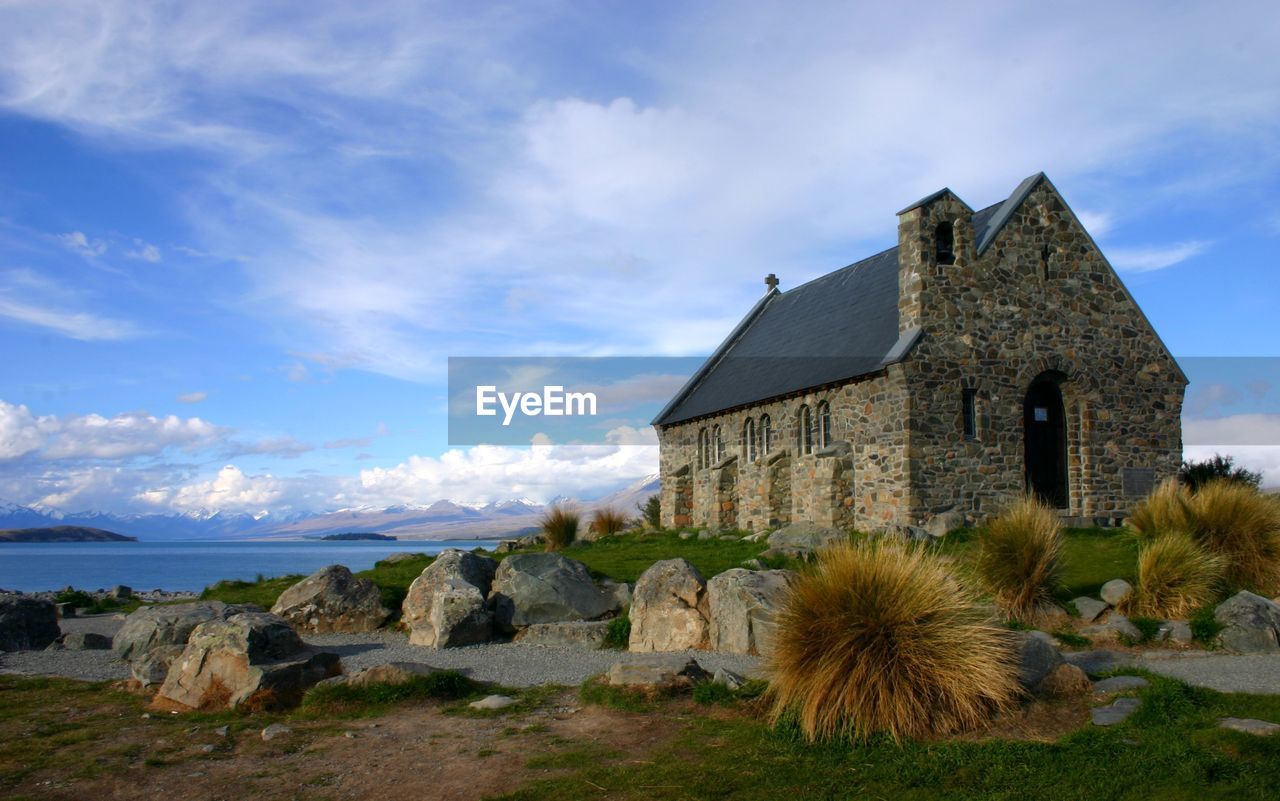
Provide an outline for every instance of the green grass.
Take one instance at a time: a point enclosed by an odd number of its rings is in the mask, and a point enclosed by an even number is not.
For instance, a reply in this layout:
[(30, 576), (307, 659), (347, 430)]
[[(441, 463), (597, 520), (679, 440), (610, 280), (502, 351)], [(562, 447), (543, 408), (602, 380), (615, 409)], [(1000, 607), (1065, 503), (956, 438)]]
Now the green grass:
[(1103, 801), (1111, 799), (1171, 799), (1175, 801), (1274, 799), (1276, 776), (1280, 776), (1280, 737), (1261, 738), (1216, 728), (1216, 718), (1226, 715), (1280, 720), (1280, 697), (1225, 695), (1189, 687), (1167, 679), (1151, 677), (1152, 685), (1141, 693), (1144, 705), (1126, 724), (1106, 729), (1087, 726), (1053, 743), (999, 740), (980, 742), (908, 742), (900, 748), (883, 739), (858, 746), (844, 741), (811, 746), (785, 731), (774, 731), (751, 715), (690, 715), (675, 738), (641, 759), (611, 760), (602, 754), (593, 759), (556, 760), (563, 773), (533, 782), (501, 798), (528, 801), (582, 797), (584, 786), (613, 799), (846, 799), (879, 798), (950, 801), (1013, 801), (1030, 797), (1058, 801)]
[(317, 686), (308, 691), (299, 710), (301, 715), (309, 718), (346, 717), (363, 717), (381, 714), (393, 705), (410, 701), (433, 700), (453, 701), (479, 697), (487, 693), (483, 686), (456, 671), (441, 671), (416, 677), (400, 684), (377, 684), (354, 686), (344, 683)]
[(674, 558), (684, 558), (694, 565), (706, 579), (740, 565), (743, 561), (757, 556), (767, 548), (767, 542), (753, 543), (740, 540), (735, 541), (680, 539), (675, 532), (635, 532), (605, 538), (593, 543), (576, 543), (560, 552), (565, 556), (583, 562), (596, 576), (609, 577), (619, 581), (633, 582), (649, 567), (657, 561)]
[(411, 584), (432, 561), (434, 557), (424, 557), (392, 563), (380, 561), (371, 569), (358, 572), (357, 576), (371, 580), (380, 588), (382, 604), (393, 612), (393, 619), (398, 619), (403, 601)]
[(208, 587), (200, 595), (201, 600), (217, 600), (230, 604), (253, 603), (269, 611), (282, 592), (305, 577), (298, 575), (288, 575), (279, 577), (261, 578), (253, 582), (238, 580), (224, 580)]

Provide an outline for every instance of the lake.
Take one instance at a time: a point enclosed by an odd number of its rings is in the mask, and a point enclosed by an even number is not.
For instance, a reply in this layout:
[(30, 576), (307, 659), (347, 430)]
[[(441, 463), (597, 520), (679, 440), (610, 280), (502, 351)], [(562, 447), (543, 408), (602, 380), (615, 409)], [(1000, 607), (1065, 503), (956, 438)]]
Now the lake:
[(141, 592), (154, 589), (197, 592), (222, 579), (253, 580), (258, 574), (269, 577), (290, 574), (309, 574), (329, 564), (343, 564), (355, 572), (372, 567), (375, 562), (397, 552), (437, 553), (450, 547), (468, 550), (478, 547), (492, 548), (496, 541), (454, 540), (446, 541), (345, 542), (317, 541), (258, 542), (0, 543), (0, 588), (28, 592), (60, 589), (67, 586), (91, 590), (123, 584)]

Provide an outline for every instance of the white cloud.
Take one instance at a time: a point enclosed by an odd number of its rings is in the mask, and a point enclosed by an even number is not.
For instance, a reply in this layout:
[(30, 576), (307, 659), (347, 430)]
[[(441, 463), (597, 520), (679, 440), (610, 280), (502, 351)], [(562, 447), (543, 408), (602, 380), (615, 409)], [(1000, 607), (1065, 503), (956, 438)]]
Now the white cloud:
[(61, 234), (58, 238), (65, 248), (87, 258), (92, 258), (104, 255), (108, 248), (107, 244), (101, 240), (90, 240), (82, 231), (75, 231)]
[(144, 332), (132, 322), (107, 317), (76, 309), (75, 305), (82, 302), (80, 293), (30, 270), (16, 269), (7, 271), (0, 286), (0, 317), (24, 325), (38, 328), (81, 341), (112, 341), (136, 338)]
[(55, 416), (34, 416), (25, 405), (16, 405), (0, 400), (0, 460), (10, 460), (33, 454), (42, 460), (117, 459), (158, 454), (170, 448), (196, 449), (215, 443), (225, 435), (225, 429), (198, 418), (159, 417), (138, 413), (119, 414), (109, 418), (98, 414)]
[(246, 455), (274, 455), (286, 458), (295, 458), (314, 449), (314, 446), (289, 436), (278, 436), (265, 438), (251, 443), (233, 443), (226, 453), (228, 459)]
[(128, 251), (125, 255), (129, 258), (141, 260), (151, 263), (159, 263), (162, 259), (162, 255), (158, 246), (139, 240), (135, 240), (136, 249)]
[(207, 399), (208, 393), (204, 391), (195, 391), (184, 393), (177, 396), (176, 400), (181, 403), (190, 404), (199, 403)]
[(1184, 458), (1191, 461), (1204, 461), (1216, 455), (1228, 455), (1232, 457), (1236, 466), (1245, 468), (1263, 475), (1262, 487), (1267, 488), (1280, 487), (1280, 445), (1244, 445), (1210, 446), (1197, 445), (1184, 447)]
[(1192, 258), (1206, 251), (1211, 246), (1209, 242), (1192, 240), (1165, 246), (1139, 247), (1138, 248), (1110, 247), (1103, 250), (1110, 261), (1119, 271), (1138, 272), (1149, 272), (1164, 269)]
[(195, 482), (171, 489), (155, 489), (144, 491), (135, 496), (136, 500), (154, 507), (181, 512), (217, 512), (262, 514), (280, 507), (288, 489), (288, 483), (268, 474), (250, 476), (234, 465), (227, 465), (220, 469), (215, 477), (207, 481)]
[(1183, 429), (1183, 441), (1189, 446), (1244, 446), (1253, 445), (1280, 446), (1280, 414), (1251, 413), (1209, 418), (1184, 418)]
[(1112, 228), (1113, 222), (1111, 215), (1105, 212), (1099, 212), (1084, 210), (1077, 210), (1076, 215), (1080, 222), (1095, 240), (1099, 240)]

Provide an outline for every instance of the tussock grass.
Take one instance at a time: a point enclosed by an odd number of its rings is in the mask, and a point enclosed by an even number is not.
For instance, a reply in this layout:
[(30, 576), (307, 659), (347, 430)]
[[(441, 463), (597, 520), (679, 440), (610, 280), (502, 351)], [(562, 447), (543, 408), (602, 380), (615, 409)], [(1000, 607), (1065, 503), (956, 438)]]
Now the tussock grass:
[(609, 536), (623, 531), (630, 521), (623, 513), (611, 507), (603, 507), (594, 513), (590, 527), (593, 532), (600, 536)]
[(577, 510), (557, 505), (545, 511), (539, 521), (539, 526), (546, 541), (546, 549), (550, 551), (557, 551), (566, 548), (576, 540), (581, 518), (580, 514)]
[(1194, 538), (1203, 548), (1224, 559), (1227, 584), (1230, 590), (1247, 589), (1272, 598), (1280, 589), (1280, 503), (1245, 483), (1218, 478), (1205, 484), (1191, 497), (1190, 504), (1195, 520)]
[(1196, 529), (1195, 516), (1191, 504), (1192, 492), (1176, 478), (1170, 478), (1161, 483), (1150, 495), (1135, 507), (1128, 523), (1142, 537), (1152, 539), (1168, 534), (1192, 535)]
[(1012, 619), (1029, 623), (1052, 603), (1053, 592), (1062, 579), (1061, 553), (1063, 546), (1062, 526), (1056, 512), (1038, 499), (1028, 496), (1016, 502), (993, 520), (980, 540), (976, 563), (978, 577), (991, 593), (998, 608)]
[(792, 585), (779, 617), (768, 693), (773, 723), (794, 722), (809, 741), (845, 737), (863, 741), (880, 732), (896, 740), (969, 730), (984, 725), (996, 710), (1010, 707), (1018, 693), (1009, 635), (980, 610), (975, 597), (951, 575), (947, 559), (919, 548), (891, 542), (844, 543), (827, 551)]
[(1172, 533), (1162, 535), (1144, 546), (1138, 558), (1138, 582), (1128, 610), (1141, 615), (1169, 619), (1187, 619), (1197, 610), (1212, 602), (1219, 595), (1225, 572), (1225, 561), (1202, 548), (1187, 534)]

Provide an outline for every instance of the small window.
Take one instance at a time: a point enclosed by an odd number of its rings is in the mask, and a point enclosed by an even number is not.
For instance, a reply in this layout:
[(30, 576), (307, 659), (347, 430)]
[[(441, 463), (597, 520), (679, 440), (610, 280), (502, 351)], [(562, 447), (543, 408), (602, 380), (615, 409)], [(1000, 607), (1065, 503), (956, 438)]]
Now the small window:
[(724, 457), (724, 442), (720, 425), (717, 425), (713, 427), (712, 440), (713, 464), (718, 464)]
[(1040, 256), (1040, 277), (1044, 280), (1048, 280), (1050, 276), (1050, 259), (1052, 252), (1047, 245), (1042, 248)]
[(963, 432), (965, 439), (976, 440), (978, 435), (977, 404), (977, 390), (972, 388), (964, 388), (962, 395), (962, 402)]
[(824, 401), (818, 405), (818, 435), (817, 440), (819, 449), (828, 447), (833, 441), (831, 425), (831, 414), (829, 404)]
[(756, 428), (754, 419), (748, 418), (744, 423), (742, 446), (743, 444), (743, 455), (746, 460), (754, 463), (757, 453)]
[(760, 424), (760, 434), (762, 453), (766, 456), (770, 454), (772, 450), (772, 433), (770, 416), (766, 414), (761, 417)]
[(798, 419), (798, 450), (803, 455), (811, 454), (813, 450), (813, 422), (810, 408), (806, 404), (800, 408)]
[(698, 443), (697, 462), (699, 470), (707, 467), (708, 463), (708, 433), (705, 427), (699, 430), (698, 437)]
[(938, 265), (949, 265), (954, 264), (954, 235), (952, 223), (948, 222), (940, 222), (935, 229), (935, 241), (936, 261)]

